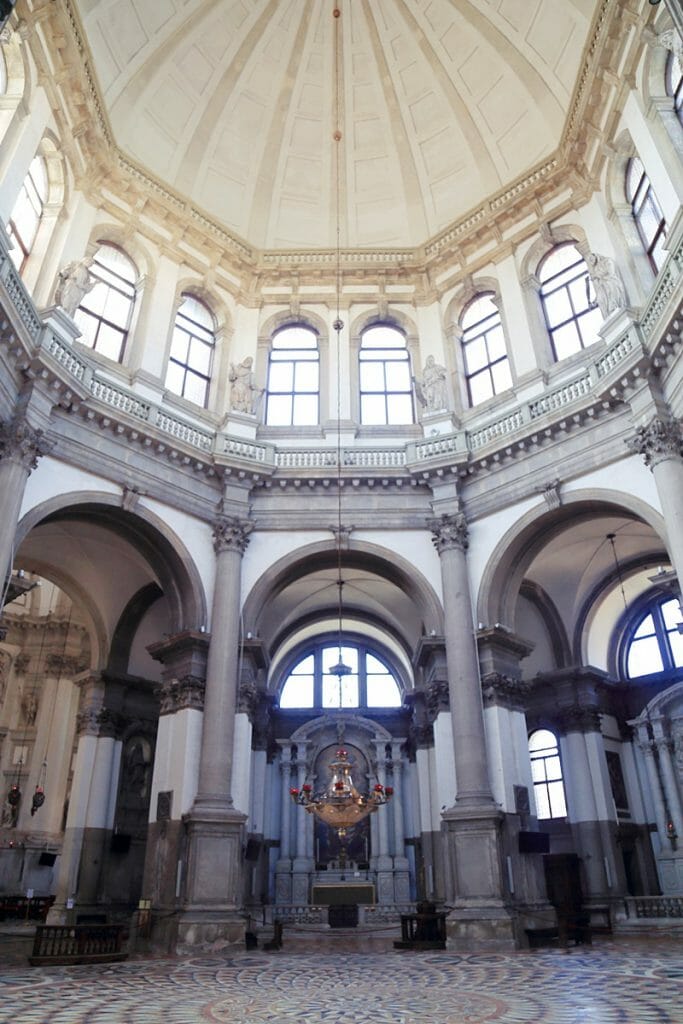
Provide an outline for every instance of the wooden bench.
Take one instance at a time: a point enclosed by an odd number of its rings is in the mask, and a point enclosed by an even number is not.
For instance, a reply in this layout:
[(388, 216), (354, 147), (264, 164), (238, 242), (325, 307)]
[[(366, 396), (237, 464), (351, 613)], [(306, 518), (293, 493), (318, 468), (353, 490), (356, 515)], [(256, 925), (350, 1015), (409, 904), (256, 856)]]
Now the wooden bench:
[(39, 925), (36, 929), (33, 951), (28, 961), (33, 965), (63, 964), (78, 964), (119, 961), (128, 958), (128, 952), (123, 946), (127, 930), (124, 925), (102, 924), (81, 924), (79, 925)]
[(394, 948), (399, 949), (413, 949), (417, 950), (436, 949), (442, 950), (446, 948), (446, 912), (436, 912), (436, 905), (424, 903), (419, 905), (416, 914), (401, 915), (402, 940), (394, 942)]

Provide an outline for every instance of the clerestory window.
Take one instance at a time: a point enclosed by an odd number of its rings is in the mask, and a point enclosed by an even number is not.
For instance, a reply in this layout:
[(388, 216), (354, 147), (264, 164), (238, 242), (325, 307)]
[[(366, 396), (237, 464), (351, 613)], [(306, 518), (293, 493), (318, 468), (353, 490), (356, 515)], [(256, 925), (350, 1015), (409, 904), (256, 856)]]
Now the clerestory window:
[(341, 652), (342, 661), (351, 671), (347, 674), (339, 676), (329, 672), (339, 661), (340, 652), (338, 643), (330, 643), (317, 646), (303, 654), (289, 671), (281, 689), (279, 704), (280, 708), (306, 708), (329, 709), (400, 707), (402, 703), (401, 693), (394, 674), (379, 653), (361, 644), (343, 644)]
[(667, 224), (656, 196), (642, 163), (638, 157), (632, 157), (627, 164), (625, 187), (626, 196), (631, 208), (632, 216), (637, 228), (641, 243), (654, 273), (658, 273), (666, 257), (664, 246), (667, 235)]
[(48, 195), (48, 179), (46, 162), (42, 155), (38, 154), (33, 159), (23, 183), (8, 222), (7, 232), (12, 246), (10, 253), (12, 259), (20, 273), (24, 270), (34, 244)]
[(317, 335), (312, 329), (298, 325), (283, 328), (274, 335), (270, 351), (266, 395), (265, 424), (273, 426), (311, 426), (319, 423), (319, 391), (320, 359)]
[(555, 358), (559, 362), (599, 340), (598, 330), (602, 324), (603, 318), (596, 304), (596, 300), (586, 261), (573, 243), (565, 243), (555, 247), (541, 261), (537, 273), (540, 284), (540, 296)]
[(641, 606), (626, 635), (625, 667), (628, 678), (635, 678), (656, 673), (667, 672), (683, 667), (683, 636), (678, 630), (682, 620), (678, 599), (660, 596), (648, 602), (644, 610)]
[(388, 325), (378, 325), (366, 329), (362, 335), (359, 357), (360, 397), (360, 420), (363, 425), (401, 425), (414, 423), (414, 408), (411, 377), (410, 358), (404, 334), (396, 328)]
[(189, 293), (185, 293), (176, 314), (165, 384), (169, 390), (201, 406), (207, 403), (215, 344), (214, 319), (210, 309), (200, 299)]
[(675, 111), (679, 120), (683, 123), (683, 68), (679, 59), (676, 53), (670, 52), (668, 56), (665, 75), (666, 85), (666, 92), (673, 100)]
[(82, 342), (113, 361), (122, 361), (132, 318), (136, 291), (137, 271), (129, 257), (115, 245), (102, 243), (96, 253), (89, 269), (96, 282), (94, 286), (83, 298), (73, 317), (82, 332)]
[(470, 404), (475, 406), (512, 386), (510, 367), (500, 312), (494, 302), (492, 293), (482, 293), (469, 302), (461, 317), (463, 360)]

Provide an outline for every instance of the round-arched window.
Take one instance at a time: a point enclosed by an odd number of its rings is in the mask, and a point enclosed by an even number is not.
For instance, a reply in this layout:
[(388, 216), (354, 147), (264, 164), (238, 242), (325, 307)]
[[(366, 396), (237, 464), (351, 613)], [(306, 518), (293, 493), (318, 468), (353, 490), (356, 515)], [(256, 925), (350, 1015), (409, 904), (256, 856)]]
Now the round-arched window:
[(626, 635), (624, 664), (627, 676), (631, 679), (662, 672), (670, 672), (683, 667), (683, 635), (678, 631), (681, 620), (681, 611), (677, 599), (661, 595), (648, 603), (635, 617)]
[(341, 648), (341, 660), (350, 670), (347, 674), (338, 675), (330, 671), (340, 661), (340, 648), (338, 643), (322, 643), (305, 651), (289, 670), (280, 691), (279, 706), (284, 709), (303, 708), (333, 709), (372, 708), (394, 708), (402, 706), (402, 695), (394, 673), (380, 654), (364, 644), (344, 643)]

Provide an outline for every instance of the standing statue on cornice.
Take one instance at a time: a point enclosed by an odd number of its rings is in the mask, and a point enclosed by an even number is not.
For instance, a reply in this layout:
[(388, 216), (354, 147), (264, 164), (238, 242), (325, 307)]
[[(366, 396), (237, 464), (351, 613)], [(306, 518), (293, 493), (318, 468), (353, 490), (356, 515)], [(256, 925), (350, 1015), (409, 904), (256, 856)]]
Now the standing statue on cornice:
[(417, 396), (427, 413), (431, 413), (446, 410), (448, 406), (446, 380), (446, 368), (435, 361), (434, 356), (430, 355), (427, 359), (424, 367), (421, 380), (413, 378), (415, 384)]
[(256, 403), (262, 392), (254, 385), (253, 359), (249, 356), (236, 366), (232, 364), (230, 365), (229, 378), (231, 384), (230, 395), (230, 406), (233, 410), (253, 415), (255, 411)]
[(627, 304), (627, 297), (623, 282), (614, 262), (611, 258), (593, 253), (589, 253), (586, 260), (591, 280), (595, 289), (597, 304), (604, 318), (608, 317), (612, 313), (625, 308)]
[(84, 296), (97, 284), (97, 279), (90, 273), (91, 259), (84, 258), (77, 261), (72, 261), (59, 271), (58, 282), (55, 292), (55, 302), (62, 307), (69, 316), (73, 316), (80, 305)]

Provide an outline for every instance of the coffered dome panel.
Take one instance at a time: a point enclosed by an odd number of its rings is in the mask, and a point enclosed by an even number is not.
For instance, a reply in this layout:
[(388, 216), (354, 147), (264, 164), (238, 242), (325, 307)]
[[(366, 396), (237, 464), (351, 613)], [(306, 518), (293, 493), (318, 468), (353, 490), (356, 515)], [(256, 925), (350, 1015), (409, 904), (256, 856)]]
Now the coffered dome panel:
[[(335, 21), (330, 0), (78, 0), (78, 8), (115, 139), (124, 152), (254, 246), (266, 248), (323, 247), (335, 244)], [(336, 0), (342, 14), (339, 24), (340, 181), (342, 244), (359, 247), (419, 245), (552, 152), (558, 144), (597, 0)]]

